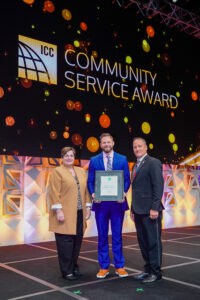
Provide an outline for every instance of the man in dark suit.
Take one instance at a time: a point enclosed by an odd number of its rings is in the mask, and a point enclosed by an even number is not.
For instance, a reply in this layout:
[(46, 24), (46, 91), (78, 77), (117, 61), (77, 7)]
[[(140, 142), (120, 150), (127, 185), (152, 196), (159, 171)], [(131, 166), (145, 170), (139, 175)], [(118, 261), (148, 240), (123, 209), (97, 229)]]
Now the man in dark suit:
[[(96, 274), (97, 278), (105, 278), (109, 273), (110, 258), (109, 255), (108, 232), (109, 228), (109, 221), (111, 222), (112, 240), (113, 262), (115, 266), (115, 273), (120, 277), (127, 277), (128, 275), (124, 268), (125, 258), (124, 260), (122, 245), (122, 228), (125, 211), (129, 209), (127, 203), (126, 194), (130, 185), (130, 176), (128, 163), (126, 157), (113, 151), (114, 143), (113, 137), (108, 133), (103, 133), (100, 137), (100, 146), (103, 151), (101, 154), (91, 158), (88, 173), (88, 189), (94, 201), (92, 209), (95, 213), (95, 215), (98, 233), (98, 258), (100, 267), (100, 271)], [(125, 198), (124, 202), (108, 201), (95, 201), (95, 174), (96, 170), (124, 170), (124, 186)]]
[(142, 138), (134, 138), (133, 143), (133, 151), (137, 159), (137, 163), (135, 164), (131, 175), (132, 185), (131, 217), (135, 224), (137, 232), (137, 236), (142, 255), (145, 262), (144, 268), (144, 272), (134, 277), (135, 279), (140, 280), (144, 283), (148, 283), (153, 282), (162, 278), (161, 267), (162, 255), (161, 232), (161, 226), (163, 205), (161, 201), (163, 193), (164, 183), (162, 172), (162, 163), (157, 159), (152, 157), (147, 154), (147, 146), (146, 141)]

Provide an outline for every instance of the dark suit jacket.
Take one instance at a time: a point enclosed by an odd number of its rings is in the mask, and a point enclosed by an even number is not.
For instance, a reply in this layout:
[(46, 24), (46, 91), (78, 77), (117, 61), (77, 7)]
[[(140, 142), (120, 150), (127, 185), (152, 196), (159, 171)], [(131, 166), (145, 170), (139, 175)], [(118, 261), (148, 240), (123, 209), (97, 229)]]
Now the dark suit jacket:
[[(100, 153), (100, 154), (91, 158), (88, 171), (88, 189), (91, 195), (95, 192), (95, 171), (98, 170), (105, 170), (103, 159), (103, 153)], [(127, 158), (124, 156), (115, 152), (114, 151), (113, 162), (113, 170), (123, 170), (124, 172), (124, 192), (127, 192), (130, 186), (130, 175), (128, 163)], [(128, 208), (127, 200), (125, 200), (125, 202), (118, 205), (122, 206), (123, 210), (127, 210)], [(100, 207), (101, 204), (97, 204), (93, 203), (93, 210), (97, 209), (96, 208), (96, 207)]]
[(164, 183), (162, 172), (162, 166), (161, 162), (157, 159), (147, 155), (140, 164), (134, 179), (133, 178), (134, 167), (131, 175), (132, 187), (132, 195), (131, 212), (139, 214), (149, 214), (151, 209), (159, 211), (163, 210), (163, 206), (161, 201), (163, 193)]

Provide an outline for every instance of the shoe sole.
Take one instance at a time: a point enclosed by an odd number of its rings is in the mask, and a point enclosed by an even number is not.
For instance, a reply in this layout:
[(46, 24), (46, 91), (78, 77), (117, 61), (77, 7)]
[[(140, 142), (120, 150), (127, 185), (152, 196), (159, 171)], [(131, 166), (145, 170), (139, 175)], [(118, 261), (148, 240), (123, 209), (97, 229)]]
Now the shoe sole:
[(148, 277), (148, 276), (141, 278), (137, 278), (133, 277), (134, 280), (141, 281)]
[(128, 277), (128, 274), (122, 275), (121, 275), (117, 272), (115, 272), (115, 274), (122, 278), (127, 277)]
[(97, 278), (102, 279), (106, 278), (107, 276), (108, 274), (109, 276), (109, 272), (107, 272), (104, 276), (100, 276), (96, 275)]
[(160, 278), (153, 281), (147, 282), (142, 281), (142, 284), (152, 284), (157, 282), (162, 281), (162, 278)]

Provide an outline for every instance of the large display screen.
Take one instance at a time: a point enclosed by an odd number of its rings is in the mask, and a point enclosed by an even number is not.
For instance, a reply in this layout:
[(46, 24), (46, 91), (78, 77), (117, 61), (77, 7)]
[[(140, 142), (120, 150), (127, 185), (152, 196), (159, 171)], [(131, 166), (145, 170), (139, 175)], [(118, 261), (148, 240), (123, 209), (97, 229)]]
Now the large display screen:
[(132, 139), (139, 136), (146, 139), (149, 149), (149, 154), (158, 158), (164, 163), (178, 163), (200, 145), (200, 124), (199, 120), (200, 102), (199, 56), (200, 50), (200, 41), (161, 23), (159, 18), (144, 17), (134, 5), (125, 10), (111, 1), (90, 0), (56, 1), (13, 0), (7, 3), (2, 1), (0, 12), (0, 27), (1, 33), (0, 56), (1, 69), (0, 78), (0, 154), (7, 154), (37, 156), (60, 157), (60, 149), (64, 146), (75, 146), (78, 158), (87, 159), (100, 152), (99, 137), (101, 133), (108, 132), (113, 135), (115, 142), (115, 150), (127, 156), (129, 161), (133, 160)]

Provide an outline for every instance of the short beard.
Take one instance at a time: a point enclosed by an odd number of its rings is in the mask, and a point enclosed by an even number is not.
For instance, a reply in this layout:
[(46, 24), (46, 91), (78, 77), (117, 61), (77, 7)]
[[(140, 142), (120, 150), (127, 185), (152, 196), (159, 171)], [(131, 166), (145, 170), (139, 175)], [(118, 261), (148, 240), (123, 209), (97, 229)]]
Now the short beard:
[(109, 150), (102, 150), (106, 153), (108, 153), (112, 151), (114, 149), (112, 148)]

